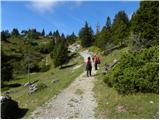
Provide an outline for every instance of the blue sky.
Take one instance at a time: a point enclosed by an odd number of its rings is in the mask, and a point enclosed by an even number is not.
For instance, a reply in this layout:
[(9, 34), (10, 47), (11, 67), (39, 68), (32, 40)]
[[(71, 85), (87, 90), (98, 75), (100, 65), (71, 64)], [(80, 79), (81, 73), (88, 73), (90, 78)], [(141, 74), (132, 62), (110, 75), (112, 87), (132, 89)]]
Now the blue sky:
[(47, 33), (50, 31), (54, 32), (57, 28), (58, 29), (60, 33), (69, 34), (73, 32), (78, 33), (80, 29), (80, 28), (84, 26), (85, 21), (87, 21), (94, 31), (95, 31), (97, 23), (99, 23), (101, 29), (105, 24), (106, 20), (107, 15), (108, 16), (113, 20), (115, 15), (121, 10), (125, 10), (129, 18), (139, 7), (139, 1), (107, 1), (100, 2), (96, 1), (74, 1), (70, 2), (64, 1), (59, 2), (51, 1), (46, 2), (34, 1), (4, 1), (0, 3), (2, 8), (1, 13), (2, 18), (1, 19), (1, 29), (4, 30), (8, 29), (10, 31), (14, 28), (18, 28), (20, 31), (24, 29), (35, 28), (39, 31), (42, 31), (43, 27)]

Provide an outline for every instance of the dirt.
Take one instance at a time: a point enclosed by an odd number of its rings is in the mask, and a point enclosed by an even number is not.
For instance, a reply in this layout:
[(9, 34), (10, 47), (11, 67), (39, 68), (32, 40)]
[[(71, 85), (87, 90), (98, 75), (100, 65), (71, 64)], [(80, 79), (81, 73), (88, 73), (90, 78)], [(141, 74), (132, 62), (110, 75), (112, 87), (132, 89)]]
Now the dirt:
[[(35, 110), (30, 117), (30, 118), (34, 118), (38, 119), (39, 118), (44, 119), (63, 118), (67, 119), (68, 118), (84, 118), (82, 119), (91, 118), (95, 118), (94, 113), (94, 111), (97, 105), (96, 100), (94, 96), (94, 94), (92, 90), (94, 86), (95, 79), (94, 76), (88, 77), (86, 76), (86, 72), (84, 72), (71, 83), (68, 88), (64, 89), (61, 93), (56, 96), (55, 96), (52, 98), (47, 102)], [(83, 56), (85, 59), (88, 54), (87, 53), (83, 53), (84, 56)], [(94, 69), (92, 72), (92, 75), (96, 74), (96, 72)]]

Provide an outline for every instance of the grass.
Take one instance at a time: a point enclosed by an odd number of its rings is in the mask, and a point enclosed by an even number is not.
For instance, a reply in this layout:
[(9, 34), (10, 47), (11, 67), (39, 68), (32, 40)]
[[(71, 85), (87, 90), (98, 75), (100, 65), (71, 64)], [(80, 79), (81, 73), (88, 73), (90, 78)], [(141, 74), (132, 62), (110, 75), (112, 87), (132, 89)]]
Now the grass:
[[(106, 77), (102, 74), (101, 74), (104, 68), (103, 67), (105, 63), (110, 63), (115, 59), (120, 59), (120, 55), (125, 53), (126, 51), (127, 53), (128, 48), (124, 48), (120, 50), (115, 50), (110, 54), (107, 56), (102, 56), (102, 62), (98, 71), (97, 81), (96, 81), (94, 89), (95, 95), (96, 98), (98, 103), (98, 107), (96, 109), (96, 118), (119, 119), (141, 119), (139, 118), (147, 119), (158, 118), (158, 115), (159, 97), (157, 94), (149, 93), (140, 93), (129, 95), (124, 95), (118, 94), (116, 90), (113, 88), (108, 87), (103, 81), (103, 78)], [(119, 112), (118, 109), (119, 106), (124, 106), (122, 107), (126, 110), (125, 111)]]
[[(26, 75), (19, 76), (19, 78), (18, 78), (7, 83), (7, 84), (11, 84), (20, 83), (22, 86), (13, 88), (11, 88), (7, 90), (2, 91), (2, 94), (7, 91), (8, 91), (12, 94), (9, 95), (13, 98), (11, 99), (18, 101), (19, 107), (22, 108), (27, 108), (28, 110), (29, 111), (25, 114), (24, 118), (28, 118), (31, 112), (37, 108), (39, 106), (40, 106), (51, 98), (65, 88), (77, 77), (83, 72), (83, 67), (85, 66), (82, 66), (74, 70), (74, 72), (72, 72), (72, 70), (74, 66), (70, 67), (68, 67), (64, 69), (62, 69), (51, 67), (52, 68), (48, 71), (43, 73), (35, 73), (30, 75), (30, 81), (39, 80), (38, 83), (39, 84), (43, 84), (47, 86), (47, 87), (42, 90), (36, 92), (32, 94), (28, 94), (28, 88), (23, 86), (25, 83), (28, 82), (28, 76)], [(67, 64), (74, 64), (76, 60), (77, 65), (78, 64), (82, 64), (83, 62), (83, 58), (79, 59), (78, 57), (74, 58)], [(52, 83), (52, 79), (53, 81), (55, 79), (56, 79), (60, 80), (56, 83)], [(50, 60), (49, 61), (50, 63)]]

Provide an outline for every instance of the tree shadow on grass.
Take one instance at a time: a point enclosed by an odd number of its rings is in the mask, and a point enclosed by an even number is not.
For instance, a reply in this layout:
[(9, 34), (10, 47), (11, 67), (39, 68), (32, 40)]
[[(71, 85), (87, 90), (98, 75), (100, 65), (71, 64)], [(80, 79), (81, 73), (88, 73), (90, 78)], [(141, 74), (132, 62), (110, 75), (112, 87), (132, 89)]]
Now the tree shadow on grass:
[(13, 83), (11, 84), (3, 84), (2, 88), (3, 87), (7, 87), (11, 88), (20, 87), (22, 85), (19, 83)]
[(69, 59), (71, 59), (78, 56), (77, 53), (72, 53), (69, 57)]
[(76, 65), (78, 64), (76, 63), (68, 65), (65, 66), (63, 66), (59, 69), (63, 69), (75, 66)]

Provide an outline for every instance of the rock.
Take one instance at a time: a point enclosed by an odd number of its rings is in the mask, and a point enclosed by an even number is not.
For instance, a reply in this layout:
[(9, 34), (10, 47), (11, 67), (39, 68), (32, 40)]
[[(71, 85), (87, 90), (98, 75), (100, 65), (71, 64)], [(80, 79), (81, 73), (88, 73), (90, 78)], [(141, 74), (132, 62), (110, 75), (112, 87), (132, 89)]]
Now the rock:
[(38, 84), (33, 84), (29, 86), (29, 88), (28, 93), (31, 94), (37, 91), (38, 90), (37, 85)]
[(24, 87), (26, 87), (32, 84), (29, 82), (28, 82), (24, 84)]
[(35, 88), (30, 90), (29, 89), (28, 93), (31, 94), (37, 91), (38, 89), (39, 88)]
[(2, 96), (0, 97), (1, 103), (1, 118), (3, 119), (12, 118), (13, 120), (13, 117), (17, 111), (18, 109), (18, 102), (15, 101), (11, 99), (11, 98), (8, 94), (7, 96), (5, 95), (6, 96)]
[(24, 86), (24, 87), (29, 86), (39, 81), (40, 80), (33, 80), (35, 81), (25, 83)]

